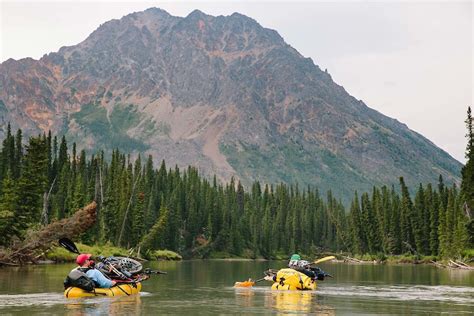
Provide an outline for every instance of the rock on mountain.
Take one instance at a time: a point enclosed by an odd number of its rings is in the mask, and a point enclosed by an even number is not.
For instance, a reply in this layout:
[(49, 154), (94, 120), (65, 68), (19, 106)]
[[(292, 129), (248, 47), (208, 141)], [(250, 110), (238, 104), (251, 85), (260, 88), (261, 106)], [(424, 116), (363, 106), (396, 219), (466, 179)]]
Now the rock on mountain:
[(420, 134), (410, 130), (407, 126), (372, 109), (350, 95), (325, 72), (286, 43), (276, 31), (265, 28), (249, 17), (236, 13), (229, 16), (211, 16), (196, 10), (184, 18), (172, 16), (163, 10), (151, 8), (103, 24), (84, 41), (74, 46), (64, 47), (39, 59), (8, 60), (0, 64), (0, 122), (11, 122), (13, 128), (22, 128), (27, 135), (49, 130), (64, 135), (90, 151), (120, 149), (128, 152), (152, 154), (156, 162), (164, 158), (169, 165), (197, 165), (205, 175), (217, 174), (223, 181), (235, 176), (247, 184), (254, 180), (265, 182), (283, 182), (317, 186), (323, 191), (330, 189), (347, 201), (355, 190), (366, 191), (373, 185), (396, 183), (401, 175), (411, 185), (421, 182), (436, 182), (440, 173), (447, 181), (458, 182), (461, 164)]

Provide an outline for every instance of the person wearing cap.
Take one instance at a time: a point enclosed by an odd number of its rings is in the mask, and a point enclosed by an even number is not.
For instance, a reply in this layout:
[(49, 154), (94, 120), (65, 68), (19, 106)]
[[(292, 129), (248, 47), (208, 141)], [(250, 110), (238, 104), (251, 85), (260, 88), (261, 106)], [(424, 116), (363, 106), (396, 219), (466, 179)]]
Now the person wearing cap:
[(314, 270), (319, 269), (317, 268), (313, 268), (311, 267), (311, 263), (305, 260), (302, 260), (300, 255), (298, 254), (293, 254), (290, 258), (290, 260), (288, 264), (288, 267), (295, 270), (300, 272), (313, 279), (317, 276)]
[[(298, 254), (293, 254), (290, 258), (288, 265), (288, 268), (298, 271), (313, 279), (315, 279), (317, 276), (313, 269), (319, 269), (317, 268), (311, 268), (311, 263), (305, 260), (302, 260), (300, 255)], [(277, 275), (273, 275), (268, 275), (263, 278), (268, 281), (272, 281), (276, 282)]]
[(76, 259), (76, 263), (80, 266), (75, 268), (85, 273), (88, 277), (95, 282), (96, 287), (103, 288), (109, 288), (115, 285), (117, 283), (107, 278), (98, 270), (94, 268), (94, 262), (90, 259), (92, 255), (90, 254), (79, 254)]

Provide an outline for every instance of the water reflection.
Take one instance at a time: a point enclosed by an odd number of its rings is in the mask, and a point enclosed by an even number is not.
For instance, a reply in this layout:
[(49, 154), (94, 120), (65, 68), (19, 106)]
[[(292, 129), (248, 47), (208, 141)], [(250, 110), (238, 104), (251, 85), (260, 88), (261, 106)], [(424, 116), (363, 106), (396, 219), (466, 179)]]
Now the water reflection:
[(270, 284), (261, 283), (251, 288), (238, 291), (231, 286), (237, 281), (245, 280), (250, 277), (258, 278), (265, 269), (285, 266), (286, 262), (234, 261), (211, 260), (207, 261), (193, 260), (180, 262), (149, 262), (146, 267), (168, 271), (168, 275), (154, 277), (147, 281), (140, 296), (95, 298), (73, 300), (64, 298), (62, 284), (64, 277), (72, 268), (72, 264), (10, 268), (0, 269), (0, 315), (131, 315), (183, 314), (187, 315), (228, 314), (301, 314), (334, 315), (337, 309), (337, 315), (437, 314), (442, 313), (448, 315), (471, 314), (474, 306), (474, 273), (467, 271), (457, 271), (419, 265), (356, 265), (323, 263), (321, 267), (336, 277), (320, 283), (316, 292), (300, 292), (270, 291)]
[(314, 313), (318, 315), (335, 315), (335, 309), (332, 307), (319, 304), (316, 300), (316, 293), (312, 291), (268, 291), (268, 292), (265, 298), (265, 307), (284, 313), (300, 313), (305, 314)]
[(70, 316), (101, 315), (139, 315), (141, 310), (141, 300), (140, 295), (132, 295), (130, 296), (112, 298), (85, 298), (69, 300), (67, 304), (65, 304), (66, 310), (66, 315)]
[(246, 307), (250, 307), (254, 305), (253, 299), (254, 301), (255, 292), (251, 289), (243, 288), (241, 289), (237, 288), (236, 287), (235, 292), (236, 303), (241, 306)]

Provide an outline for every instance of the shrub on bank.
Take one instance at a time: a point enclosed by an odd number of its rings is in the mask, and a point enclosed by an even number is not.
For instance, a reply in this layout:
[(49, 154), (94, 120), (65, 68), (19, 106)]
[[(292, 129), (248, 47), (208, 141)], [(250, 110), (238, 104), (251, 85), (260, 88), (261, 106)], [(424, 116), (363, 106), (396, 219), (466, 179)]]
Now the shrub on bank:
[(168, 250), (156, 250), (154, 251), (150, 251), (147, 255), (147, 257), (151, 260), (170, 260), (177, 261), (182, 260), (182, 256), (175, 252)]
[[(110, 244), (100, 245), (96, 245), (90, 246), (79, 243), (75, 244), (81, 253), (88, 253), (94, 256), (98, 256), (100, 255), (105, 257), (114, 256), (128, 256), (127, 250), (122, 248), (111, 246)], [(76, 260), (77, 254), (72, 253), (68, 251), (61, 247), (55, 247), (48, 251), (45, 255), (47, 259), (57, 262), (72, 262)]]

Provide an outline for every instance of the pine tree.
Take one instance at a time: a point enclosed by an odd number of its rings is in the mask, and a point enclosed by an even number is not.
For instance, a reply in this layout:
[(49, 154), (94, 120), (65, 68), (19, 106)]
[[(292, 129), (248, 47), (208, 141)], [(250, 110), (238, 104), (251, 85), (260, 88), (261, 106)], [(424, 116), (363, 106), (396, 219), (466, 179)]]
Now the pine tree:
[(415, 196), (414, 207), (414, 211), (412, 215), (414, 220), (412, 221), (413, 225), (413, 233), (415, 242), (416, 250), (423, 254), (428, 254), (428, 250), (424, 247), (427, 244), (426, 237), (424, 234), (424, 230), (425, 230), (423, 225), (425, 221), (426, 212), (425, 197), (423, 186), (420, 184), (418, 188), (417, 192)]
[(15, 167), (13, 171), (13, 179), (18, 179), (20, 176), (21, 168), (23, 161), (23, 153), (22, 134), (22, 130), (18, 128), (15, 138), (15, 154), (14, 158), (15, 162)]
[(139, 246), (140, 246), (141, 250), (146, 253), (147, 251), (154, 250), (164, 249), (167, 242), (166, 238), (167, 236), (169, 217), (169, 209), (162, 205), (159, 212), (160, 214), (158, 221), (153, 226), (149, 232), (143, 238)]
[(45, 191), (47, 184), (47, 161), (47, 151), (45, 138), (40, 137), (31, 137), (26, 148), (26, 154), (24, 158), (24, 167), (20, 178), (18, 182), (18, 189), (21, 193), (18, 204), (19, 216), (24, 216), (27, 220), (27, 224), (34, 224), (39, 223), (42, 206), (43, 191)]
[(361, 215), (360, 208), (357, 191), (356, 190), (354, 198), (351, 203), (350, 212), (349, 214), (350, 218), (349, 223), (350, 221), (350, 230), (352, 239), (351, 250), (354, 254), (362, 254), (366, 251), (363, 243), (362, 232), (361, 227), (362, 229)]
[(400, 180), (401, 192), (402, 194), (400, 208), (400, 218), (401, 238), (402, 246), (407, 251), (412, 250), (408, 247), (414, 247), (415, 243), (413, 233), (414, 231), (412, 222), (417, 220), (413, 218), (413, 206), (408, 190), (407, 186), (405, 184), (403, 177), (401, 177)]
[(390, 192), (391, 198), (392, 212), (390, 221), (391, 225), (389, 229), (391, 237), (393, 242), (392, 251), (395, 254), (402, 254), (401, 226), (400, 206), (401, 204), (400, 199), (398, 195), (395, 190), (393, 185)]
[(465, 166), (461, 170), (462, 179), (461, 188), (461, 194), (463, 201), (463, 205), (462, 205), (466, 218), (464, 221), (467, 238), (467, 244), (474, 249), (474, 137), (473, 120), (471, 111), (471, 107), (468, 107), (466, 123), (467, 129), (467, 134), (466, 136), (468, 140), (466, 151), (466, 157), (467, 161)]
[(26, 227), (23, 224), (28, 222), (26, 217), (18, 212), (18, 193), (15, 181), (13, 181), (9, 171), (5, 176), (2, 182), (2, 191), (0, 195), (0, 246), (7, 246), (12, 238), (21, 236)]
[(429, 246), (431, 255), (438, 255), (439, 247), (438, 231), (439, 227), (439, 211), (440, 205), (439, 194), (435, 192), (433, 195), (430, 206), (430, 233)]

